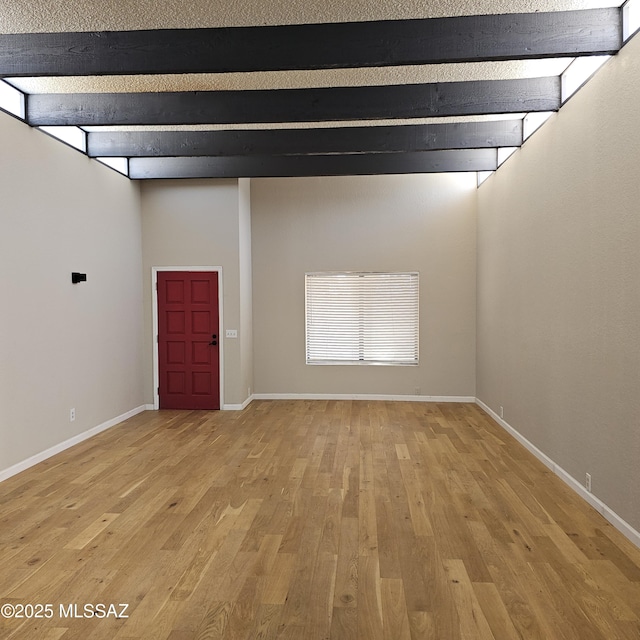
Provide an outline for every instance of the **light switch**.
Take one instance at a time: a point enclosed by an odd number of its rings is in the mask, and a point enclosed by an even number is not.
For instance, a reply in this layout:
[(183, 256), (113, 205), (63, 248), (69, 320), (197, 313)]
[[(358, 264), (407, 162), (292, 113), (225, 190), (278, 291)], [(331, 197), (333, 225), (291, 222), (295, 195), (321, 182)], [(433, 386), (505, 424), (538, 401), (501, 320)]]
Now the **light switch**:
[(238, 333), (237, 330), (227, 329), (225, 332), (225, 337), (228, 338), (237, 338)]

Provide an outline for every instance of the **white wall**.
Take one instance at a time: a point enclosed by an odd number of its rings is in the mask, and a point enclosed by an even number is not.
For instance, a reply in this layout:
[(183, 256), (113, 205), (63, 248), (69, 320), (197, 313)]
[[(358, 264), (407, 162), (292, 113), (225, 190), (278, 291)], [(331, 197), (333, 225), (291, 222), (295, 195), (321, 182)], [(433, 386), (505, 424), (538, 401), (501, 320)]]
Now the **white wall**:
[[(138, 187), (124, 177), (5, 114), (0, 112), (0, 383), (0, 471), (142, 405), (142, 336), (141, 237)], [(71, 271), (87, 272), (87, 282), (71, 285)], [(76, 420), (71, 424), (68, 410), (76, 408)]]
[[(425, 175), (326, 178), (252, 179), (253, 306), (254, 316), (254, 374), (256, 394), (358, 394), (456, 396), (475, 396), (475, 174)], [(420, 363), (419, 367), (357, 366), (311, 366), (305, 365), (304, 272), (333, 270), (362, 271), (420, 271)]]
[(640, 527), (640, 129), (637, 118), (640, 101), (640, 38), (635, 38), (479, 189), (478, 248), (478, 397), (495, 411), (504, 406), (504, 419), (582, 484), (588, 471), (592, 476), (593, 493), (636, 529)]

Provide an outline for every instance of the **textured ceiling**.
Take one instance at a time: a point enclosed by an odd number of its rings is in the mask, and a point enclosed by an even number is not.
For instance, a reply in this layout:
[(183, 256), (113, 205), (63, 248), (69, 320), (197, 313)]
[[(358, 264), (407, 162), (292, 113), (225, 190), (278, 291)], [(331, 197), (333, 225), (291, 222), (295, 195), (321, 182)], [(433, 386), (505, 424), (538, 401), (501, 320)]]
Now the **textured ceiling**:
[(115, 76), (52, 78), (22, 78), (11, 81), (15, 86), (28, 93), (68, 93), (82, 92), (93, 93), (116, 92), (243, 90), (300, 88), (317, 87), (404, 84), (482, 80), (493, 80), (558, 75), (564, 72), (571, 59), (552, 59), (539, 60), (495, 61), (455, 64), (421, 65), (369, 68), (241, 73), (158, 75), (148, 76)]
[(464, 122), (475, 122), (498, 121), (515, 118), (520, 120), (527, 114), (523, 113), (515, 113), (511, 114), (500, 114), (448, 117), (403, 119), (366, 121), (355, 121), (305, 122), (287, 123), (289, 122), (271, 123), (208, 125), (154, 126), (86, 126), (82, 128), (89, 132), (100, 131), (109, 132), (180, 131), (209, 131), (287, 129), (323, 128), (350, 127), (378, 127), (413, 124), (448, 124)]
[(269, 2), (257, 2), (253, 0), (163, 0), (100, 0), (5, 0), (0, 9), (0, 33), (158, 29), (315, 23), (437, 17), (499, 13), (526, 13), (620, 6), (621, 2), (602, 0), (491, 0), (484, 2), (469, 0), (449, 0), (445, 1), (405, 0), (384, 1), (368, 0), (325, 0), (321, 2), (306, 0), (273, 0)]
[[(429, 1), (423, 0), (384, 1), (368, 0), (328, 0), (324, 2), (305, 0), (274, 0), (267, 2), (252, 0), (170, 0), (162, 2), (154, 0), (15, 0), (4, 2), (0, 8), (0, 34), (119, 31), (350, 22), (518, 13), (531, 13), (619, 7), (623, 0), (492, 0), (485, 2), (466, 0)], [(120, 75), (5, 78), (25, 94), (52, 94), (202, 92), (242, 90), (297, 89), (443, 83), (561, 76), (573, 58), (550, 58), (541, 60), (516, 60), (360, 68), (159, 75)], [(151, 125), (125, 126), (83, 127), (87, 131), (200, 131), (338, 127), (444, 123), (464, 123), (525, 117), (523, 113), (430, 118), (362, 120), (322, 122), (217, 124), (187, 125)]]
[[(94, 0), (37, 0), (31, 1), (6, 2), (0, 10), (0, 33), (15, 33), (155, 29), (287, 24), (437, 17), (499, 13), (556, 11), (620, 6), (620, 2), (601, 0), (493, 0), (486, 2), (466, 0), (449, 0), (445, 2), (430, 2), (417, 0), (377, 2), (373, 0), (331, 0), (317, 4), (306, 0), (281, 0), (272, 2), (204, 0), (158, 2), (154, 0), (125, 1), (121, 0), (105, 0), (99, 3)], [(246, 73), (64, 78), (23, 78), (12, 81), (16, 87), (27, 93), (75, 93), (232, 90), (294, 88), (422, 83), (519, 78), (561, 74), (568, 64), (567, 59), (538, 60), (407, 66), (397, 67)]]

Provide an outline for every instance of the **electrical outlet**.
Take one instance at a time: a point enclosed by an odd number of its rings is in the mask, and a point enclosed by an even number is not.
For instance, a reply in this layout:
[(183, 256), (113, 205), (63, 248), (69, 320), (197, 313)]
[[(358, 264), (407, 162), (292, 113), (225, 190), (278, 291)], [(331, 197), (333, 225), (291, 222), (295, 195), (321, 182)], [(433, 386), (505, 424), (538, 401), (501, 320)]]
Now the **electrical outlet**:
[(591, 482), (591, 474), (587, 473), (586, 472), (585, 483), (585, 487), (588, 492), (591, 492), (592, 483)]
[(76, 416), (76, 412), (75, 408), (71, 408), (70, 411), (69, 416), (70, 422), (76, 421), (75, 420)]
[(421, 395), (421, 389), (420, 387), (416, 387), (414, 390), (414, 395), (418, 396)]

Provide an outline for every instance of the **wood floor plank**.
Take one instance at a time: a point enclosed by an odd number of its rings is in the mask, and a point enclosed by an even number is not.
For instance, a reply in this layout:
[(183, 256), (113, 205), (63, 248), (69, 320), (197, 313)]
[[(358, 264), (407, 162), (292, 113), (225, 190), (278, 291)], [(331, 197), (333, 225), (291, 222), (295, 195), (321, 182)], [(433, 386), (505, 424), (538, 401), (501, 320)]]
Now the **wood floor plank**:
[(495, 638), (499, 640), (518, 640), (520, 636), (513, 623), (499, 591), (496, 587), (494, 583), (474, 583), (473, 588), (475, 596), (482, 610), (484, 616)]
[(254, 638), (262, 640), (274, 640), (278, 635), (278, 627), (280, 618), (282, 614), (282, 606), (278, 605), (259, 605), (255, 617), (254, 625), (252, 631), (244, 638)]
[(225, 602), (214, 602), (207, 612), (204, 619), (196, 632), (195, 640), (222, 640), (226, 632), (233, 607), (233, 603)]
[(313, 574), (313, 580), (308, 607), (307, 619), (303, 638), (329, 638), (333, 607), (337, 560), (337, 555), (320, 550), (317, 556)]
[(358, 522), (356, 518), (343, 518), (341, 523), (340, 538), (336, 569), (336, 578), (334, 588), (334, 608), (357, 608), (358, 582)]
[(358, 631), (358, 637), (373, 640), (384, 640), (381, 586), (381, 579), (379, 575), (379, 568), (377, 556), (369, 555), (359, 555), (358, 570), (358, 577), (359, 595), (357, 611)]
[(234, 603), (224, 635), (225, 640), (245, 640), (251, 637), (251, 632), (254, 626), (257, 613), (259, 607), (256, 596), (257, 590), (257, 579), (253, 576), (248, 576), (244, 581), (241, 589)]
[(359, 640), (357, 624), (357, 608), (334, 608), (332, 615), (330, 638), (345, 640)]
[[(11, 640), (356, 640), (632, 640), (640, 638), (640, 550), (634, 546), (474, 404), (339, 400), (260, 401), (236, 412), (170, 411), (144, 412), (0, 484), (0, 606), (52, 602), (56, 615), (50, 619), (0, 618), (0, 638)], [(128, 618), (100, 620), (60, 616), (60, 604), (127, 603)]]
[(269, 572), (262, 580), (262, 585), (260, 600), (261, 604), (268, 605), (280, 606), (285, 604), (291, 583), (295, 568), (296, 558), (295, 554), (287, 553), (277, 553), (273, 563)]
[(474, 592), (470, 577), (462, 560), (449, 559), (444, 561), (446, 575), (451, 584), (451, 589), (460, 620), (462, 638), (476, 638), (480, 640), (495, 640), (485, 616)]
[(382, 578), (381, 581), (381, 594), (383, 617), (383, 634), (385, 640), (411, 640), (411, 634), (404, 591), (403, 581), (399, 579)]

